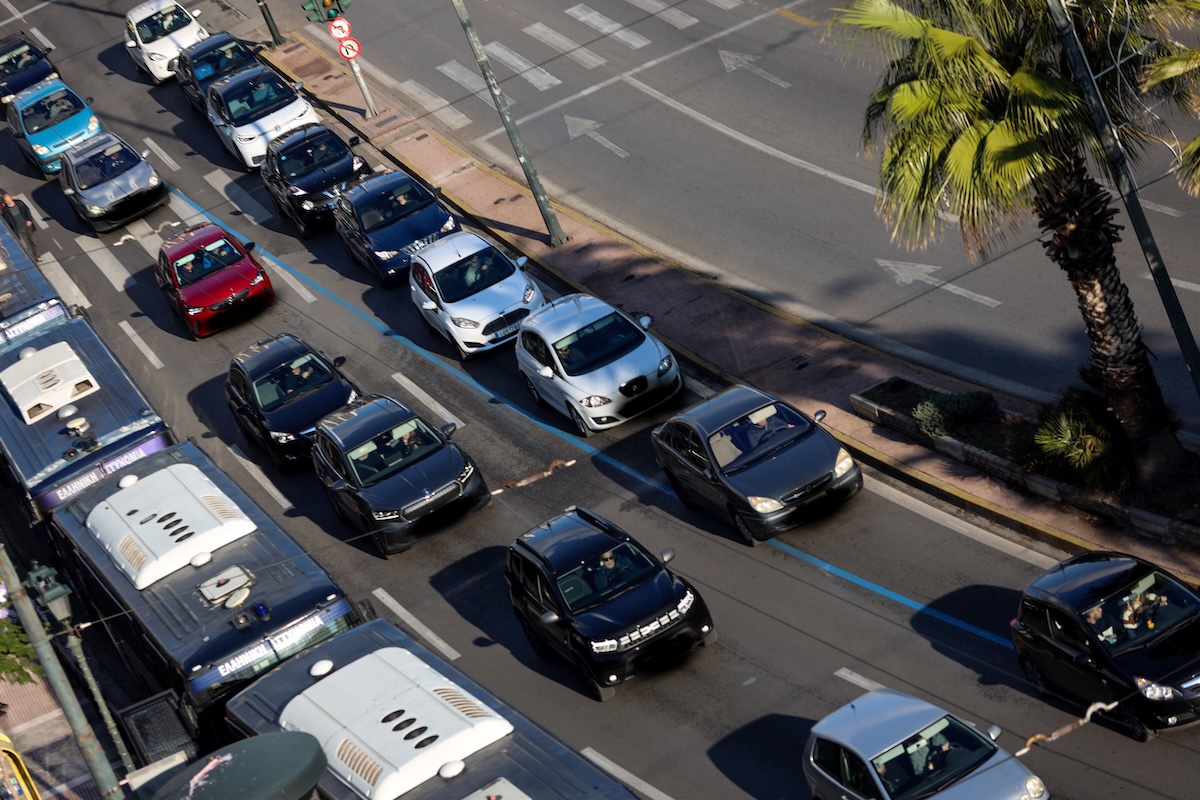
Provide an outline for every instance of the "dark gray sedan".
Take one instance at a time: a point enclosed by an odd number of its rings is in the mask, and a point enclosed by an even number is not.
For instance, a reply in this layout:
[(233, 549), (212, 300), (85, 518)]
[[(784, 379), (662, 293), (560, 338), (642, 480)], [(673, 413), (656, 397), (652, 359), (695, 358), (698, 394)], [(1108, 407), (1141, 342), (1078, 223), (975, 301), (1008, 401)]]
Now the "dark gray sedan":
[(155, 169), (146, 161), (149, 151), (138, 153), (124, 140), (112, 132), (104, 132), (63, 154), (60, 180), (64, 193), (77, 215), (99, 233), (114, 230), (164, 204), (168, 199), (167, 188)]
[(818, 424), (826, 413), (819, 410), (813, 418), (775, 397), (748, 386), (735, 386), (677, 415), (653, 431), (652, 438), (657, 460), (684, 506), (702, 506), (731, 520), (745, 544), (752, 545), (803, 523), (820, 506), (841, 503), (862, 488), (862, 472), (848, 451)]

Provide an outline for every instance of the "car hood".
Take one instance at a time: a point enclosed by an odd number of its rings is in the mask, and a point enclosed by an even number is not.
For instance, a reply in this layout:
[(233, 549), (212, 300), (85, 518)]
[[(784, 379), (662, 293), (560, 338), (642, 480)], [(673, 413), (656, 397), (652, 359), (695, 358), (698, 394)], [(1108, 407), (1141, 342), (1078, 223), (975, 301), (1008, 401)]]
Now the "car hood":
[(372, 250), (401, 250), (417, 241), (437, 233), (450, 216), (436, 201), (423, 208), (383, 228), (371, 231), (367, 235)]
[(268, 138), (272, 138), (300, 126), (304, 123), (317, 120), (310, 103), (303, 98), (298, 98), (287, 105), (262, 117), (242, 124), (235, 127), (236, 135), (244, 136), (269, 134)]
[(682, 581), (664, 568), (650, 578), (597, 606), (582, 611), (574, 615), (576, 629), (583, 637), (594, 640), (613, 638), (676, 607), (688, 588)]
[(140, 44), (140, 48), (147, 54), (161, 54), (169, 59), (178, 56), (183, 49), (190, 46), (200, 40), (202, 28), (198, 22), (194, 21), (192, 23), (153, 42)]
[(149, 163), (143, 161), (109, 180), (78, 192), (79, 198), (88, 204), (107, 208), (129, 195), (150, 188), (150, 179), (157, 173)]
[(1146, 647), (1127, 651), (1116, 655), (1113, 660), (1119, 670), (1131, 679), (1135, 677), (1144, 677), (1157, 682), (1161, 681), (1176, 685), (1200, 671), (1200, 618), (1194, 617), (1177, 630), (1169, 631), (1165, 638), (1156, 638)]
[(181, 288), (180, 294), (185, 304), (195, 307), (211, 305), (227, 298), (231, 295), (248, 288), (251, 282), (259, 273), (259, 267), (247, 258), (231, 266), (219, 270), (197, 282)]
[(444, 446), (413, 464), (375, 484), (361, 490), (362, 499), (374, 510), (396, 510), (433, 492), (455, 479), (465, 466), (465, 457), (456, 445), (447, 442)]
[(513, 274), (504, 280), (457, 302), (444, 306), (448, 316), (465, 318), (481, 322), (485, 321), (514, 306), (522, 305), (525, 287), (529, 280), (522, 271), (516, 270)]
[(269, 430), (281, 432), (300, 433), (313, 428), (318, 421), (328, 414), (340, 408), (346, 404), (353, 390), (345, 381), (335, 379), (317, 388), (307, 392), (264, 415), (264, 421)]
[(621, 385), (639, 376), (646, 375), (652, 380), (656, 377), (658, 365), (665, 356), (669, 355), (669, 351), (652, 336), (647, 333), (642, 343), (634, 350), (603, 366), (583, 374), (566, 376), (565, 380), (578, 390), (581, 396), (592, 395), (612, 395), (618, 393)]
[(14, 95), (55, 73), (53, 67), (49, 60), (41, 59), (32, 65), (12, 75), (0, 82), (0, 97)]
[(103, 131), (103, 124), (98, 125), (92, 133), (88, 135), (88, 125), (94, 114), (89, 108), (84, 109), (57, 124), (28, 135), (29, 144), (45, 146), (53, 152), (63, 151), (71, 140), (81, 136), (86, 138), (73, 142), (77, 144)]
[(975, 768), (972, 772), (948, 786), (933, 796), (939, 800), (1020, 800), (1025, 792), (1025, 780), (1033, 774), (1018, 760), (1003, 750), (997, 749), (991, 757)]
[(732, 488), (744, 495), (766, 496), (779, 498), (814, 481), (833, 470), (840, 444), (815, 424), (808, 434), (742, 469), (737, 469), (731, 474), (722, 473), (724, 478)]
[(288, 179), (290, 184), (310, 194), (318, 194), (334, 186), (339, 186), (353, 180), (366, 169), (366, 163), (364, 159), (359, 169), (354, 168), (355, 155), (348, 152), (344, 157), (333, 163), (325, 166), (310, 173), (293, 179)]

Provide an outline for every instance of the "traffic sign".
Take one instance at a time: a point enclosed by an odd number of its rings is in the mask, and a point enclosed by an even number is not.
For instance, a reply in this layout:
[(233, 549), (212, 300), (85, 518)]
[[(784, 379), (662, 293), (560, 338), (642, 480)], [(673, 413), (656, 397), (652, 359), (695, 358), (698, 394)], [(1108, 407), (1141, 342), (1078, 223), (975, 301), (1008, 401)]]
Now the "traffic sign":
[(339, 41), (347, 39), (350, 35), (351, 31), (351, 25), (345, 18), (337, 17), (329, 22), (328, 29), (332, 38)]
[(360, 42), (354, 38), (348, 37), (343, 39), (339, 43), (339, 53), (345, 60), (352, 60), (358, 57), (361, 49)]

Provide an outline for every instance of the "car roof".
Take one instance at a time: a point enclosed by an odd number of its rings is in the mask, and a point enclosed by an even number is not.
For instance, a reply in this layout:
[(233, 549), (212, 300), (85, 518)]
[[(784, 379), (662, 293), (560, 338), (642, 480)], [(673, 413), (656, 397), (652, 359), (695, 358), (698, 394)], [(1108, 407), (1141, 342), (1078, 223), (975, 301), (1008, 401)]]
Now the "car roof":
[(416, 255), (435, 274), (441, 270), (457, 263), (474, 253), (492, 248), (491, 243), (474, 233), (467, 231), (460, 231), (451, 234), (421, 249)]
[(131, 20), (138, 21), (159, 11), (168, 8), (180, 5), (176, 0), (148, 0), (135, 6), (127, 12), (126, 18)]
[(583, 508), (571, 507), (561, 514), (522, 534), (513, 545), (528, 551), (544, 564), (552, 574), (559, 574), (591, 559), (601, 552), (632, 538), (607, 520)]
[(228, 32), (222, 31), (220, 32), (212, 33), (206, 38), (200, 40), (185, 48), (181, 52), (181, 57), (185, 55), (191, 58), (198, 56), (225, 45), (232, 41), (236, 41), (240, 42), (242, 41)]
[(846, 745), (868, 759), (873, 758), (944, 716), (947, 712), (921, 699), (884, 687), (865, 694), (829, 714), (813, 726), (812, 735), (833, 740)]
[(232, 360), (240, 365), (250, 378), (258, 377), (263, 371), (272, 369), (284, 362), (305, 354), (315, 352), (315, 350), (293, 333), (282, 332), (258, 340), (234, 356)]
[(708, 399), (678, 414), (674, 418), (688, 421), (703, 435), (707, 436), (717, 432), (730, 423), (769, 403), (780, 401), (775, 397), (752, 387), (741, 385), (735, 385)]
[(594, 296), (582, 293), (576, 293), (563, 296), (543, 306), (531, 314), (522, 321), (522, 328), (536, 331), (552, 342), (561, 338), (596, 320), (606, 316), (616, 309), (604, 301)]
[(1157, 569), (1154, 565), (1134, 556), (1115, 552), (1097, 551), (1078, 555), (1063, 561), (1034, 579), (1024, 592), (1028, 595), (1045, 599), (1053, 597), (1077, 611), (1090, 608), (1125, 587)]
[(341, 194), (351, 203), (355, 204), (382, 192), (387, 191), (404, 182), (418, 183), (415, 178), (402, 170), (396, 169), (370, 174), (349, 185)]
[(343, 450), (354, 448), (390, 427), (413, 418), (416, 413), (394, 398), (379, 394), (369, 394), (324, 417), (317, 425), (334, 439)]
[(232, 240), (236, 238), (220, 226), (214, 223), (200, 223), (187, 229), (163, 243), (160, 249), (171, 257), (176, 253), (182, 251), (187, 252), (194, 247), (222, 237)]
[(247, 84), (252, 83), (267, 75), (282, 79), (276, 71), (264, 64), (258, 63), (246, 66), (220, 78), (210, 86), (210, 91), (215, 91), (223, 96), (225, 92), (233, 88), (239, 88)]
[[(69, 88), (60, 78), (48, 78), (23, 90), (13, 99), (12, 103), (19, 108), (27, 104), (62, 88)], [(83, 98), (73, 89), (69, 89), (78, 97)]]
[(277, 152), (281, 150), (310, 139), (315, 138), (319, 135), (328, 134), (340, 140), (340, 136), (330, 128), (322, 123), (307, 123), (270, 140), (267, 146), (269, 151)]
[(62, 158), (73, 164), (88, 160), (98, 153), (115, 144), (120, 143), (132, 148), (126, 141), (116, 134), (109, 131), (103, 131), (65, 152)]

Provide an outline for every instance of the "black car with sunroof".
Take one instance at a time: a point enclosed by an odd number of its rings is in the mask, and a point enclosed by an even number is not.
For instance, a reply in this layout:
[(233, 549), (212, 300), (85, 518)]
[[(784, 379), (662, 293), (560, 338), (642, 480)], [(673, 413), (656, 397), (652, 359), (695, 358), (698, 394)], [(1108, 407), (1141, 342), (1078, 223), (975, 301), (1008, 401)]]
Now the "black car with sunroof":
[(7, 103), (21, 91), (45, 79), (59, 76), (58, 72), (48, 56), (51, 47), (41, 48), (27, 33), (19, 32), (0, 39), (0, 102)]
[(351, 149), (360, 143), (357, 136), (345, 142), (333, 131), (321, 124), (307, 124), (270, 141), (260, 174), (276, 209), (295, 223), (301, 238), (307, 238), (318, 231), (332, 226), (334, 201), (347, 185), (373, 172), (365, 160)]
[(182, 50), (177, 58), (174, 69), (178, 83), (190, 105), (202, 114), (205, 109), (208, 88), (217, 80), (247, 67), (259, 64), (257, 53), (260, 47), (243, 41), (226, 32), (218, 32)]
[(614, 697), (617, 686), (634, 678), (650, 662), (685, 653), (698, 644), (706, 646), (717, 642), (718, 635), (705, 602), (689, 582), (666, 567), (676, 552), (668, 547), (657, 557), (614, 523), (587, 509), (574, 507), (520, 536), (508, 550), (505, 573), (512, 607), (524, 634), (539, 657), (561, 657), (580, 670), (593, 697), (602, 702)]

